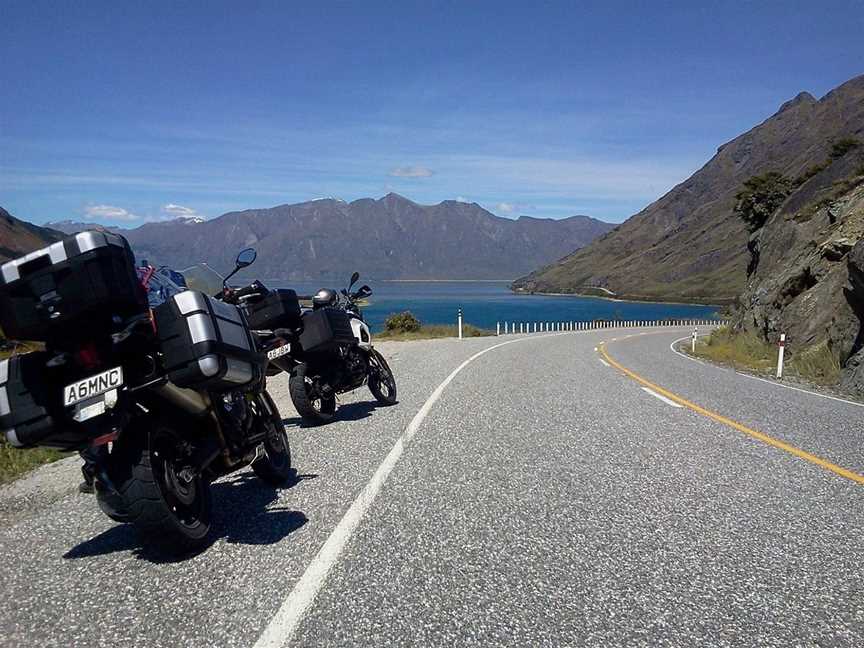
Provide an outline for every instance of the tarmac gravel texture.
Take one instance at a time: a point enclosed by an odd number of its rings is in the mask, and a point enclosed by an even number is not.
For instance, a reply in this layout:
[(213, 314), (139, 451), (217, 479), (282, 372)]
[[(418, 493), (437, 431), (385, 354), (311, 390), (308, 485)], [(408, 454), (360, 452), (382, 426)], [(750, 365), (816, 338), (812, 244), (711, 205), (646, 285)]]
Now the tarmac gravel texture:
[[(293, 645), (433, 645), (716, 646), (861, 645), (864, 626), (860, 487), (685, 409), (674, 408), (645, 393), (635, 382), (600, 364), (592, 348), (599, 336), (593, 334), (533, 341), (496, 350), (465, 369), (430, 414), (294, 638)], [(694, 364), (678, 371), (701, 372), (705, 368)]]
[[(462, 370), (436, 403), (342, 555), (292, 641), (292, 645), (713, 645), (863, 645), (864, 639), (862, 504), (860, 486), (686, 409), (674, 408), (644, 392), (637, 383), (599, 362), (594, 345), (633, 332), (605, 331), (533, 339), (492, 350)], [(245, 472), (214, 486), (215, 527), (213, 545), (197, 556), (173, 563), (156, 563), (142, 552), (132, 531), (103, 517), (91, 498), (73, 493), (77, 480), (72, 461), (53, 473), (49, 497), (35, 497), (27, 509), (21, 485), (0, 490), (0, 577), (0, 645), (248, 646), (254, 643), (300, 575), (430, 393), (463, 360), (500, 339), (381, 344), (399, 382), (399, 405), (373, 409), (365, 389), (346, 399), (338, 422), (319, 428), (296, 428), (285, 376), (273, 379), (270, 387), (289, 423), (295, 464), (304, 478), (287, 490), (269, 489)], [(769, 385), (760, 409), (760, 383), (672, 355), (667, 345), (678, 333), (610, 342), (609, 353), (625, 366), (695, 402), (851, 468), (861, 465), (861, 444), (848, 429), (862, 421), (861, 409), (811, 397)], [(774, 418), (801, 403), (801, 415), (813, 415), (806, 425), (796, 425), (796, 414)], [(42, 470), (28, 485), (36, 492)]]

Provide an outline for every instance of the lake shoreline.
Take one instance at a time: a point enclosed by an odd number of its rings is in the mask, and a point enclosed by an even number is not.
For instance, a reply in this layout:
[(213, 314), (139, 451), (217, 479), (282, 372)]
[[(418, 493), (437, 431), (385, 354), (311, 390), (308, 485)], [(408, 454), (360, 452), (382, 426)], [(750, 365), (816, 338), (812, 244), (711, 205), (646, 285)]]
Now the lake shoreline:
[(577, 293), (562, 293), (544, 292), (536, 291), (532, 292), (516, 291), (511, 291), (514, 295), (519, 296), (573, 297), (583, 299), (595, 299), (621, 303), (648, 304), (674, 305), (681, 306), (703, 306), (719, 309), (729, 304), (717, 303), (711, 303), (691, 301), (674, 301), (626, 298), (622, 297), (606, 297), (598, 295)]

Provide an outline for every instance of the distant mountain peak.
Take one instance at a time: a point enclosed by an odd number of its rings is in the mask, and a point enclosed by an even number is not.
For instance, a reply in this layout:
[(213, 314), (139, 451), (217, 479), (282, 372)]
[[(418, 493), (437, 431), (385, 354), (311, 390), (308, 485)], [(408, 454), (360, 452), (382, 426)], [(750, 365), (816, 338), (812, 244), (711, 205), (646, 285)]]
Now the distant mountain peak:
[(792, 99), (782, 104), (778, 112), (778, 114), (795, 107), (803, 103), (812, 104), (817, 103), (817, 99), (808, 92), (802, 91)]
[(414, 205), (418, 204), (399, 194), (394, 192), (390, 192), (384, 196), (380, 199), (381, 202), (398, 204), (396, 203), (406, 203)]

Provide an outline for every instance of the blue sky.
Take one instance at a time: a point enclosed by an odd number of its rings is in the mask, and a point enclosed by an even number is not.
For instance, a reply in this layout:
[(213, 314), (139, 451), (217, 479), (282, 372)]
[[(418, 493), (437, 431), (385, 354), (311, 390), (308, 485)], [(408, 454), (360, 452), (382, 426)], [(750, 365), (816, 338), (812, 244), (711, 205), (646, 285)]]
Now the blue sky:
[(818, 97), (864, 69), (864, 2), (701, 3), (361, 2), (354, 3), (246, 2), (242, 3), (8, 2), (0, 4), (0, 204), (19, 217), (38, 222), (65, 219), (88, 219), (130, 226), (180, 215), (211, 217), (236, 209), (270, 206), (328, 196), (351, 200), (395, 191), (423, 204), (448, 199), (475, 201), (501, 216), (561, 217), (581, 213), (618, 222), (630, 216), (706, 163), (719, 145), (771, 115), (785, 101), (805, 89)]

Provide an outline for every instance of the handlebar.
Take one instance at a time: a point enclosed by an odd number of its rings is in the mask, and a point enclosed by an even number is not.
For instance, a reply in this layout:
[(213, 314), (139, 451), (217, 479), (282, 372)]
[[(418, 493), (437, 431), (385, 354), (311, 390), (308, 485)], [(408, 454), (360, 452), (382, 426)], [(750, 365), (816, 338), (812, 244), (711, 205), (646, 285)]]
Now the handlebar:
[(270, 291), (260, 281), (256, 280), (251, 284), (247, 286), (235, 289), (226, 286), (220, 295), (216, 296), (227, 303), (236, 304), (241, 300), (250, 297), (256, 296), (265, 297)]

